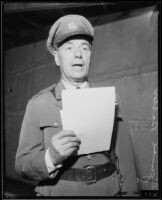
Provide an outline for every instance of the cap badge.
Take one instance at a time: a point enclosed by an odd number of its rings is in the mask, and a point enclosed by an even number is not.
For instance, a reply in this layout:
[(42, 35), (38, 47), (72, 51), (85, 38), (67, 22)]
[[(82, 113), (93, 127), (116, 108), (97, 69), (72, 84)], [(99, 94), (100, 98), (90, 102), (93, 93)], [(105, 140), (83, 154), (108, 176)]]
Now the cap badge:
[(68, 24), (68, 28), (73, 31), (76, 31), (78, 28), (77, 24), (76, 24), (73, 22), (72, 22)]

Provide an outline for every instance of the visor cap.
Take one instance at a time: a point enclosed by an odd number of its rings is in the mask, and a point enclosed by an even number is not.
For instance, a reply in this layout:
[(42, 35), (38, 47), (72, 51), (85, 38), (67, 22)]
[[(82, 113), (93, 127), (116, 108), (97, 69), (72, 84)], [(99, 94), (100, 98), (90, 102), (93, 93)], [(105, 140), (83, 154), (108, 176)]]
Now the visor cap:
[(69, 38), (73, 37), (78, 35), (86, 37), (90, 42), (92, 42), (94, 38), (94, 30), (90, 22), (84, 17), (80, 15), (67, 15), (58, 19), (52, 26), (49, 32), (49, 33), (46, 45), (49, 52), (52, 53), (55, 48), (56, 48), (65, 41)]

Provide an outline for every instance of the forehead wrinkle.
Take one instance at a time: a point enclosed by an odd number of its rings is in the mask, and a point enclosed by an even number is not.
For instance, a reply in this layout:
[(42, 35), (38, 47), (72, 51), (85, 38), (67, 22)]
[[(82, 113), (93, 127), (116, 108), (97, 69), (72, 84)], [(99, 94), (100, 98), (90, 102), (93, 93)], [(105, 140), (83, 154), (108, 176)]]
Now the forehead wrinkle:
[(66, 46), (65, 47), (69, 45), (77, 46), (80, 47), (85, 46), (85, 45), (91, 49), (91, 44), (87, 41), (83, 41), (80, 43), (78, 43), (76, 44), (71, 41), (68, 41), (68, 42), (62, 45), (62, 46)]
[(76, 41), (81, 43), (82, 44), (91, 44), (87, 41), (82, 39), (74, 39), (72, 40), (67, 41), (63, 44), (74, 44), (75, 42)]
[(57, 48), (57, 52), (58, 51), (64, 48), (65, 47), (67, 46), (65, 45), (75, 45), (75, 41), (79, 41), (81, 43), (76, 43), (80, 45), (78, 46), (86, 45), (90, 47), (91, 50), (92, 45), (89, 41), (81, 39), (71, 39), (73, 40), (69, 40), (67, 41), (59, 47)]

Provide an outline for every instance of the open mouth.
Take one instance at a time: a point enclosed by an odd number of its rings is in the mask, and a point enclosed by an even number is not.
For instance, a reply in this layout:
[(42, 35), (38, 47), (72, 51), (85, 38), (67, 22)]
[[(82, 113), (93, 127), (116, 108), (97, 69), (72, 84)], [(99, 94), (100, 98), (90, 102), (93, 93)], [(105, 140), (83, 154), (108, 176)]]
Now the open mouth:
[(74, 70), (75, 71), (82, 71), (83, 69), (83, 64), (77, 63), (78, 64), (73, 64), (72, 66)]
[(77, 63), (79, 64), (74, 64), (71, 66), (76, 67), (82, 67), (84, 65), (82, 64), (81, 64)]

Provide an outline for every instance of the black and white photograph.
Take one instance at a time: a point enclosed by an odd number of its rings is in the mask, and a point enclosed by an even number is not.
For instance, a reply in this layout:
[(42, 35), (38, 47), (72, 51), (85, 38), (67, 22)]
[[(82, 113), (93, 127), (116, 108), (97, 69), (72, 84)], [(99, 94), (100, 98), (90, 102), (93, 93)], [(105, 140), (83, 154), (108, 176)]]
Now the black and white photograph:
[(3, 1), (1, 5), (2, 18), (1, 22), (1, 70), (2, 74), (1, 97), (1, 149), (2, 199), (38, 199), (42, 198), (63, 199), (119, 198), (126, 199), (132, 198), (137, 199), (160, 199), (160, 159), (159, 150), (161, 145), (160, 140), (158, 105), (159, 96), (160, 60), (159, 56), (161, 37), (160, 21), (161, 1), (75, 1), (29, 2)]

